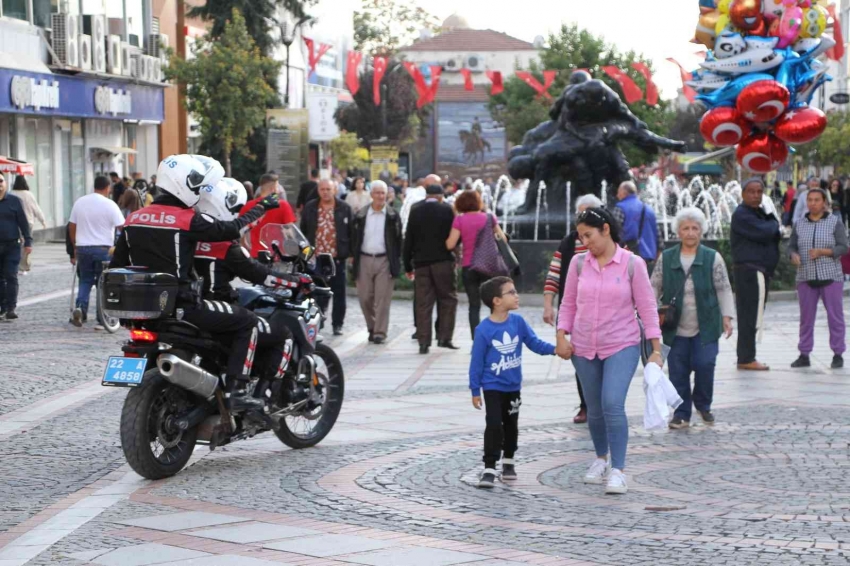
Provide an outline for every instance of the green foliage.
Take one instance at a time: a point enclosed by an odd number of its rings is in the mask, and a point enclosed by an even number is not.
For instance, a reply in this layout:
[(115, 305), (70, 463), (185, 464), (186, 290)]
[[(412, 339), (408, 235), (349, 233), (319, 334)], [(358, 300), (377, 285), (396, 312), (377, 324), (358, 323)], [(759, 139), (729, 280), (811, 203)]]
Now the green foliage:
[[(652, 70), (651, 61), (631, 51), (621, 55), (614, 46), (605, 43), (604, 39), (574, 25), (562, 25), (558, 33), (549, 35), (548, 46), (540, 50), (540, 63), (531, 65), (530, 70), (542, 84), (542, 70), (557, 70), (558, 74), (548, 92), (553, 99), (537, 98), (535, 91), (514, 75), (506, 79), (504, 93), (490, 98), (489, 104), (491, 115), (505, 126), (509, 142), (518, 144), (527, 130), (548, 119), (548, 110), (554, 100), (568, 83), (572, 71), (580, 68), (589, 70), (594, 77), (602, 80), (616, 91), (620, 92), (618, 84), (603, 73), (601, 67), (612, 65), (626, 72), (645, 93), (645, 78), (631, 67), (632, 62), (643, 62)], [(657, 106), (650, 106), (643, 100), (629, 106), (630, 110), (652, 130), (663, 135), (667, 132), (672, 118), (668, 101), (660, 101)], [(631, 145), (623, 145), (622, 149), (631, 165), (635, 166), (652, 161), (652, 156)]]
[(354, 35), (355, 49), (363, 52), (368, 56), (394, 54), (399, 48), (412, 41), (422, 29), (436, 30), (438, 21), (436, 17), (416, 4), (414, 0), (361, 0), (361, 10), (354, 12)]
[(336, 168), (343, 170), (363, 169), (367, 167), (369, 162), (362, 154), (358, 138), (356, 134), (350, 132), (342, 131), (338, 137), (328, 143), (333, 157), (333, 163)]
[(228, 176), (232, 175), (231, 154), (235, 153), (247, 158), (253, 157), (248, 146), (248, 140), (254, 130), (264, 124), (266, 108), (277, 100), (277, 92), (265, 81), (264, 76), (276, 74), (280, 64), (263, 55), (248, 33), (245, 20), (239, 10), (234, 7), (231, 20), (225, 23), (222, 35), (217, 38), (207, 36), (198, 41), (193, 51), (195, 58), (187, 61), (170, 55), (170, 62), (165, 74), (167, 78), (176, 82), (186, 91), (185, 104), (187, 109), (198, 120), (201, 133), (205, 140), (217, 140), (220, 146)]
[(850, 150), (848, 150), (848, 140), (850, 140), (850, 112), (842, 111), (832, 111), (827, 114), (828, 124), (823, 134), (815, 141), (805, 145), (797, 146), (798, 153), (801, 157), (804, 163), (819, 166), (834, 166), (836, 174), (845, 174), (850, 173)]
[(382, 104), (386, 104), (387, 120), (387, 132), (383, 131), (381, 107), (374, 104), (373, 95), (373, 72), (369, 70), (360, 76), (361, 86), (354, 98), (354, 104), (338, 107), (334, 117), (341, 130), (352, 132), (369, 147), (374, 140), (384, 137), (400, 145), (413, 142), (420, 133), (421, 127), (428, 115), (428, 106), (417, 110), (416, 103), (418, 98), (413, 80), (403, 67), (397, 62), (391, 62), (382, 82), (386, 87), (382, 93)]

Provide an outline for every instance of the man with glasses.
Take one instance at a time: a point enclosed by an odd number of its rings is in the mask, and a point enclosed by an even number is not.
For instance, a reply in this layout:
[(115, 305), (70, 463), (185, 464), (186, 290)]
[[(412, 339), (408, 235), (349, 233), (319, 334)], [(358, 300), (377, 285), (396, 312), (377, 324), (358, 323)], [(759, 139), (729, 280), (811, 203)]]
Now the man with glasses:
[(31, 228), (26, 217), (21, 200), (9, 192), (8, 184), (4, 176), (0, 175), (0, 316), (10, 321), (18, 318), (15, 310), (17, 305), (18, 283), (17, 275), (21, 256), (20, 239), (24, 239), (24, 251), (29, 254), (32, 250)]

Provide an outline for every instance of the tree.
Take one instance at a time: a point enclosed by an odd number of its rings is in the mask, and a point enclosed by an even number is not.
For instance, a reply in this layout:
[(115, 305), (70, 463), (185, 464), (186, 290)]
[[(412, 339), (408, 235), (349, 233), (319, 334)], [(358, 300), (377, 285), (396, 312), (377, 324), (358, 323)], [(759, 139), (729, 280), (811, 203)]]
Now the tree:
[(704, 151), (706, 148), (706, 143), (699, 129), (699, 125), (704, 109), (699, 105), (692, 104), (685, 109), (678, 109), (674, 112), (667, 112), (665, 115), (668, 124), (667, 127), (660, 127), (659, 130), (666, 131), (666, 135), (671, 138), (684, 141), (687, 145), (687, 151), (696, 152)]
[(847, 148), (847, 141), (850, 137), (850, 112), (844, 111), (832, 111), (827, 113), (828, 122), (827, 127), (819, 138), (808, 144), (796, 146), (798, 151), (804, 163), (819, 166), (833, 166), (836, 174), (845, 174), (850, 173), (850, 152)]
[(416, 109), (416, 103), (418, 98), (412, 78), (400, 64), (394, 62), (389, 65), (387, 73), (383, 77), (382, 84), (386, 87), (382, 93), (382, 104), (386, 106), (386, 114), (387, 130), (383, 129), (382, 107), (374, 105), (373, 94), (373, 72), (369, 70), (361, 75), (361, 87), (354, 97), (354, 104), (339, 107), (334, 116), (337, 123), (341, 129), (355, 133), (368, 147), (373, 140), (385, 137), (401, 146), (414, 141), (419, 134), (421, 127), (428, 115), (428, 108)]
[(412, 41), (420, 30), (425, 29), (436, 31), (439, 22), (436, 17), (417, 5), (413, 0), (362, 0), (362, 10), (354, 12), (354, 33), (355, 49), (364, 52), (367, 56), (382, 55), (392, 55), (402, 46)]
[(350, 132), (342, 131), (339, 136), (329, 142), (331, 152), (334, 166), (340, 170), (364, 169), (369, 163), (367, 151), (361, 147), (356, 134)]
[(187, 61), (173, 56), (166, 71), (166, 78), (175, 80), (186, 92), (185, 104), (188, 111), (197, 118), (204, 140), (216, 140), (220, 143), (227, 176), (232, 175), (231, 158), (233, 153), (252, 158), (248, 145), (248, 137), (265, 121), (265, 109), (278, 98), (276, 92), (263, 77), (278, 72), (279, 63), (263, 55), (248, 33), (245, 19), (238, 9), (234, 7), (231, 19), (224, 24), (223, 33), (216, 39), (208, 35), (197, 42), (193, 51), (195, 58)]
[[(489, 103), (491, 115), (505, 127), (509, 142), (518, 144), (527, 130), (548, 119), (548, 110), (552, 102), (568, 83), (572, 71), (579, 69), (588, 69), (594, 77), (602, 80), (616, 91), (620, 92), (618, 84), (607, 76), (600, 68), (611, 65), (625, 71), (645, 93), (646, 79), (631, 67), (632, 62), (643, 62), (651, 69), (651, 62), (632, 51), (622, 54), (613, 46), (605, 43), (604, 39), (574, 25), (562, 25), (558, 33), (549, 35), (548, 46), (540, 50), (540, 64), (532, 63), (529, 70), (543, 83), (541, 70), (557, 70), (558, 74), (549, 91), (553, 99), (538, 98), (535, 91), (514, 75), (504, 81), (504, 93), (491, 97)], [(661, 100), (657, 106), (650, 106), (643, 100), (629, 106), (630, 110), (652, 130), (664, 136), (670, 122), (669, 103)], [(632, 165), (639, 165), (651, 160), (651, 155), (627, 143), (621, 148)]]

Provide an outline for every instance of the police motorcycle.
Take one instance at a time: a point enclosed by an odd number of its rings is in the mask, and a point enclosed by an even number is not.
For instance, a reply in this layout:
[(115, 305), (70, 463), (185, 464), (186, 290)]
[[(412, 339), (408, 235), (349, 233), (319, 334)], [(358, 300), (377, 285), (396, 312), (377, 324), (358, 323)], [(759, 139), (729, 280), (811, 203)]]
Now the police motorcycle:
[(265, 384), (253, 374), (248, 388), (263, 387), (270, 418), (259, 422), (247, 415), (229, 413), (224, 399), (222, 378), (227, 359), (227, 349), (202, 329), (181, 320), (180, 309), (175, 309), (178, 283), (174, 276), (133, 267), (104, 271), (102, 290), (106, 314), (121, 319), (131, 337), (122, 347), (123, 355), (110, 357), (101, 384), (130, 388), (123, 407), (120, 426), (121, 445), (128, 463), (139, 475), (152, 480), (173, 476), (185, 466), (198, 443), (212, 449), (268, 431), (270, 419), (275, 436), (294, 450), (316, 445), (332, 430), (341, 409), (344, 393), (344, 372), (339, 358), (319, 334), (325, 317), (313, 297), (332, 294), (324, 282), (335, 274), (333, 258), (325, 253), (314, 257), (314, 251), (296, 225), (269, 225), (262, 228), (261, 241), (271, 251), (261, 252), (261, 262), (277, 262), (274, 270), (300, 275), (298, 288), (268, 288), (260, 285), (239, 289), (239, 303), (269, 321), (279, 316), (292, 333), (293, 345), (290, 361), (284, 377)]

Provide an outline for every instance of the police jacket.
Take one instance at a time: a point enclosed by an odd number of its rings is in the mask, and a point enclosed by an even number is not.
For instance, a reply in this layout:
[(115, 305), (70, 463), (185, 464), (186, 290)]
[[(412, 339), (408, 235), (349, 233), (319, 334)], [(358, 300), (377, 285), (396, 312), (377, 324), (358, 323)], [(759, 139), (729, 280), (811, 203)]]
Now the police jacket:
[(198, 242), (219, 242), (237, 239), (266, 212), (261, 205), (256, 206), (245, 215), (232, 221), (220, 221), (187, 207), (174, 197), (166, 194), (155, 199), (154, 203), (129, 215), (116, 245), (110, 267), (145, 266), (155, 271), (175, 275), (180, 281), (181, 295), (186, 298), (184, 293), (197, 278), (194, 272), (194, 256)]
[(236, 276), (252, 283), (272, 287), (296, 288), (299, 284), (300, 276), (275, 272), (272, 268), (251, 258), (249, 252), (236, 241), (230, 242), (201, 242), (197, 244), (194, 263), (197, 273), (203, 280), (203, 299), (233, 302), (237, 299), (236, 291), (230, 284)]

